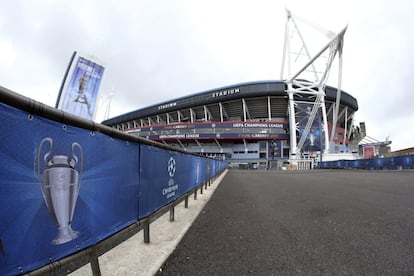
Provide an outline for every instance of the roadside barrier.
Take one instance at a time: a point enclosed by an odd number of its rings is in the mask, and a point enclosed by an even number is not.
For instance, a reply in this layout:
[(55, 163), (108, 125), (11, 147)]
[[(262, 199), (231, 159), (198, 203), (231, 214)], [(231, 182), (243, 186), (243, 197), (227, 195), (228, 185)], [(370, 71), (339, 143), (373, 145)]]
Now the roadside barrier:
[(402, 155), (404, 156), (399, 156), (384, 158), (363, 159), (353, 160), (339, 160), (335, 161), (319, 162), (317, 168), (322, 169), (343, 169), (347, 168), (367, 170), (393, 170), (414, 169), (414, 155)]
[(0, 275), (28, 274), (33, 275), (56, 274), (67, 274), (90, 262), (94, 275), (100, 275), (98, 257), (143, 229), (145, 243), (150, 241), (150, 223), (166, 212), (170, 212), (170, 220), (174, 220), (174, 207), (183, 200), (188, 208), (188, 197), (192, 195), (196, 198), (198, 189), (201, 194), (215, 178), (228, 167), (227, 162), (206, 158), (158, 143), (130, 135), (97, 123), (79, 118), (17, 94), (0, 86), (0, 131), (1, 135), (0, 156), (1, 171), (0, 176)]
[(303, 160), (298, 160), (297, 163), (297, 170), (312, 170), (313, 168), (313, 164), (314, 166), (313, 160), (305, 160), (301, 159)]

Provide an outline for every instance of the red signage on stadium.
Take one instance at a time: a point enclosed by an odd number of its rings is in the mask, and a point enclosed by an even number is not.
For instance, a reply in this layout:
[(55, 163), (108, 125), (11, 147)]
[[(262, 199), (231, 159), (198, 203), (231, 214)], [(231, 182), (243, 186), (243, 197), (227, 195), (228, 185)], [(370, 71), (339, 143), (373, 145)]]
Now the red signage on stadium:
[(161, 124), (150, 126), (146, 126), (135, 128), (128, 129), (126, 132), (154, 131), (159, 131), (175, 129), (190, 129), (213, 128), (259, 128), (282, 129), (288, 129), (288, 122), (244, 122), (234, 121), (232, 122), (218, 122), (210, 123), (212, 122), (204, 123), (206, 122), (190, 123), (185, 123), (167, 124), (161, 125)]

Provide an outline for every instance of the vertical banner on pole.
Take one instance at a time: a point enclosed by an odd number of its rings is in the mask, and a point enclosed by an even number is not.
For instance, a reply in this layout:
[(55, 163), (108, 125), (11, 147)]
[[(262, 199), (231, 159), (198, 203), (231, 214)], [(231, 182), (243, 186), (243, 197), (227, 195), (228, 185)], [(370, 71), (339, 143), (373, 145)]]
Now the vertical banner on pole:
[[(309, 132), (303, 145), (302, 150), (305, 152), (314, 152), (321, 151), (323, 140), (324, 135), (322, 134), (321, 121), (320, 111), (319, 109), (312, 124)], [(299, 137), (303, 137), (301, 136), (304, 135), (304, 131), (310, 117), (313, 106), (313, 104), (305, 103), (298, 102), (296, 108), (297, 123), (299, 127)]]
[(99, 64), (90, 58), (85, 58), (77, 54), (70, 66), (69, 77), (66, 81), (63, 87), (62, 93), (59, 97), (59, 101), (57, 107), (62, 110), (89, 120), (93, 120), (96, 112), (96, 105), (100, 86), (104, 71), (104, 66)]

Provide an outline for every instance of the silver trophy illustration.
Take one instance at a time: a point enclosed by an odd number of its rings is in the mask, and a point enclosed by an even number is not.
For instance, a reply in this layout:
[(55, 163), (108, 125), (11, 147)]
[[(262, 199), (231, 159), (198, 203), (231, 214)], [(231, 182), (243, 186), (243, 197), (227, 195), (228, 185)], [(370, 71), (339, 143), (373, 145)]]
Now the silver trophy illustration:
[(313, 133), (314, 132), (310, 132), (309, 137), (310, 142), (310, 146), (314, 146), (314, 144), (316, 137)]
[[(79, 232), (72, 229), (72, 221), (79, 192), (80, 184), (80, 180), (83, 164), (83, 154), (81, 146), (77, 143), (72, 143), (71, 148), (71, 157), (63, 155), (52, 155), (54, 148), (54, 143), (51, 138), (47, 137), (40, 142), (37, 153), (37, 172), (40, 178), (42, 194), (46, 205), (57, 226), (59, 232), (51, 244), (58, 245), (71, 241), (79, 236)], [(49, 145), (49, 149), (43, 156), (44, 165), (41, 164), (41, 154), (42, 148), (47, 142)], [(75, 154), (76, 147), (80, 155), (80, 161)], [(78, 164), (78, 170), (74, 169)]]

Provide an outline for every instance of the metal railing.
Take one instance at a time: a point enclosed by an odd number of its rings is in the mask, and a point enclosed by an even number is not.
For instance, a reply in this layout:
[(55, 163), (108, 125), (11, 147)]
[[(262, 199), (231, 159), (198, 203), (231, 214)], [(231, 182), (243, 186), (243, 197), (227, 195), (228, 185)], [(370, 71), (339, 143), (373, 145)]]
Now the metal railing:
[(197, 200), (198, 192), (202, 195), (206, 189), (211, 186), (214, 182), (226, 170), (223, 170), (217, 175), (206, 181), (180, 197), (147, 217), (139, 220), (104, 240), (94, 245), (62, 259), (50, 263), (40, 268), (24, 274), (23, 275), (37, 276), (48, 275), (66, 275), (75, 271), (85, 265), (90, 264), (93, 275), (97, 276), (101, 275), (99, 263), (99, 257), (138, 233), (138, 232), (143, 231), (144, 241), (146, 244), (150, 243), (150, 224), (154, 222), (166, 213), (169, 212), (169, 221), (172, 222), (175, 220), (175, 206), (176, 206), (184, 201), (184, 208), (188, 208), (189, 204), (189, 197), (193, 196), (193, 200)]
[[(85, 248), (85, 245), (77, 250), (68, 250), (60, 252), (57, 256), (71, 252), (71, 254), (56, 258), (50, 258), (50, 261), (42, 266), (44, 257), (31, 260), (35, 263), (31, 263), (27, 266), (33, 268), (29, 270), (19, 267), (17, 263), (6, 263), (7, 267), (0, 267), (0, 271), (13, 271), (13, 275), (17, 273), (31, 275), (56, 275), (67, 274), (74, 271), (84, 265), (90, 263), (94, 275), (100, 275), (100, 270), (98, 257), (105, 253), (143, 229), (145, 243), (150, 243), (150, 224), (165, 213), (170, 211), (170, 221), (174, 221), (174, 208), (184, 200), (186, 209), (188, 206), (188, 199), (192, 194), (196, 200), (198, 191), (201, 195), (204, 189), (208, 188), (218, 175), (222, 174), (227, 167), (223, 162), (206, 158), (205, 157), (163, 144), (131, 135), (98, 123), (80, 118), (18, 94), (12, 91), (0, 86), (0, 110), (4, 116), (2, 123), (0, 126), (3, 133), (10, 132), (16, 132), (18, 128), (10, 127), (22, 123), (27, 123), (32, 128), (38, 125), (30, 123), (35, 116), (63, 124), (66, 130), (66, 125), (76, 127), (94, 133), (100, 133), (113, 138), (136, 144), (140, 157), (133, 159), (139, 161), (141, 157), (142, 145), (164, 150), (169, 153), (175, 152), (183, 155), (181, 156), (189, 156), (198, 162), (196, 167), (190, 166), (187, 174), (191, 174), (193, 178), (188, 177), (190, 184), (185, 192), (181, 192), (170, 199), (166, 205), (163, 201), (153, 202), (152, 211), (149, 215), (138, 214), (134, 220), (122, 229), (115, 231), (116, 227), (112, 227), (105, 232), (109, 235)], [(30, 164), (33, 164), (32, 156), (27, 160), (22, 161), (28, 169), (27, 175), (32, 178), (30, 182), (36, 191), (36, 195), (40, 194), (38, 181), (34, 175)], [(0, 254), (5, 252), (6, 245), (9, 249), (13, 243), (14, 235), (2, 233), (0, 233)], [(18, 137), (23, 142), (29, 141), (29, 152), (33, 153), (32, 146), (35, 144), (26, 133), (16, 133), (14, 137)], [(20, 180), (20, 172), (16, 171), (11, 177), (17, 184)], [(46, 130), (50, 123), (45, 120), (36, 120)], [(10, 185), (1, 191), (6, 195), (9, 189), (14, 189), (14, 185)], [(5, 165), (9, 161), (10, 156), (1, 156), (6, 160), (1, 160)], [(7, 198), (11, 204), (16, 204), (13, 198)], [(8, 215), (4, 209), (2, 214), (0, 210), (0, 215), (8, 217)], [(27, 248), (28, 251), (39, 250), (39, 248)], [(35, 200), (43, 201), (42, 197), (36, 196)], [(13, 144), (5, 142), (3, 146), (7, 147)], [(50, 144), (50, 152), (45, 154), (46, 157), (52, 150), (53, 144)], [(54, 125), (55, 129), (62, 129), (62, 127)], [(202, 164), (207, 166), (203, 172)], [(140, 166), (141, 162), (137, 162), (140, 164), (135, 164), (137, 168)], [(19, 262), (15, 255), (13, 260)], [(40, 133), (39, 137), (43, 137), (44, 133)], [(96, 141), (92, 138), (89, 143)], [(60, 249), (53, 248), (52, 252)], [(172, 178), (171, 173), (167, 180)], [(72, 152), (73, 150), (73, 145), (78, 143), (72, 143)], [(42, 206), (42, 208), (45, 208), (49, 206)], [(18, 118), (23, 121), (20, 123)], [(20, 150), (16, 147), (15, 151)], [(80, 139), (85, 136), (79, 136)], [(145, 185), (140, 182), (139, 185)], [(39, 202), (39, 205), (45, 203)], [(69, 136), (74, 134), (68, 133)], [(15, 116), (13, 112), (17, 112)], [(197, 173), (193, 172), (197, 169)], [(9, 126), (7, 129), (5, 125)]]

